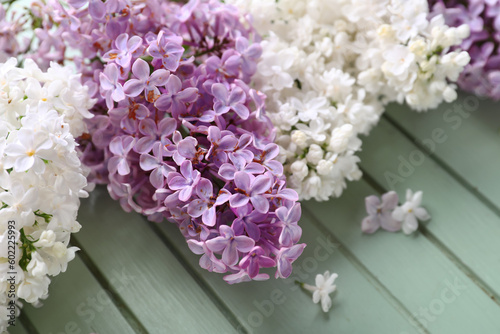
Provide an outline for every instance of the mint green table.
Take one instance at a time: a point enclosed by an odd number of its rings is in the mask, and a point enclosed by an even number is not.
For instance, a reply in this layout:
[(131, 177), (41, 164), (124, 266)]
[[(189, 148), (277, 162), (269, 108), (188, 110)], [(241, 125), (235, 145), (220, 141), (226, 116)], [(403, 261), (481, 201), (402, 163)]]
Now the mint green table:
[[(198, 267), (198, 256), (191, 254), (178, 230), (171, 223), (154, 224), (135, 214), (124, 213), (103, 188), (98, 188), (82, 205), (79, 216), (83, 229), (72, 241), (81, 249), (66, 273), (55, 278), (50, 288), (50, 295), (43, 308), (26, 307), (12, 333), (66, 334), (87, 333), (316, 333), (395, 334), (426, 333), (443, 334), (500, 334), (500, 104), (463, 95), (459, 101), (425, 114), (418, 114), (400, 106), (392, 105), (379, 124), (365, 140), (361, 156), (364, 179), (351, 183), (342, 197), (325, 203), (305, 202), (302, 221), (303, 241), (308, 244), (290, 279), (248, 283), (232, 286), (225, 284), (221, 275), (206, 272)], [(363, 197), (393, 188), (403, 197), (406, 189), (424, 190), (424, 205), (432, 215), (432, 220), (411, 236), (380, 231), (370, 236), (361, 234), (360, 223), (365, 214)], [(316, 273), (331, 270), (339, 274), (331, 311), (327, 314), (293, 283), (294, 279), (313, 283)]]

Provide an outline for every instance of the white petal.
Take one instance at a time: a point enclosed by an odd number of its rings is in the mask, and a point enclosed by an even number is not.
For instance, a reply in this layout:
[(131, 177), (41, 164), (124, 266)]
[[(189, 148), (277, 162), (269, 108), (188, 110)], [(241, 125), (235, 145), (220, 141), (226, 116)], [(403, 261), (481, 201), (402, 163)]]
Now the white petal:
[(418, 227), (418, 223), (416, 218), (414, 214), (413, 213), (409, 213), (404, 220), (402, 227), (403, 232), (408, 235), (414, 232)]
[(429, 214), (426, 209), (421, 207), (418, 207), (414, 209), (414, 213), (417, 218), (421, 221), (426, 221), (430, 219), (431, 218)]

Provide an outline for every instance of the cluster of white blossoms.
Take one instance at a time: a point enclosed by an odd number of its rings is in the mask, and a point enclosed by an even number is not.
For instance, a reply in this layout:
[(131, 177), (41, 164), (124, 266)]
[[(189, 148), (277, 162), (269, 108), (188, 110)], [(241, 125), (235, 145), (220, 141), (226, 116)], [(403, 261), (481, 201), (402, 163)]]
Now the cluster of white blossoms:
[(269, 116), (277, 128), (276, 142), (281, 146), (280, 159), (284, 164), (289, 186), (297, 190), (302, 199), (326, 200), (331, 196), (340, 196), (348, 180), (360, 179), (361, 173), (357, 165), (359, 159), (355, 154), (361, 147), (360, 134), (366, 134), (377, 122), (387, 103), (394, 101), (405, 102), (412, 108), (420, 111), (435, 107), (443, 101), (450, 102), (457, 97), (454, 83), (470, 58), (467, 52), (449, 51), (451, 46), (458, 45), (469, 33), (468, 25), (452, 28), (446, 26), (441, 15), (428, 20), (427, 0), (226, 0), (250, 14), (255, 27), (262, 36), (263, 53), (254, 82), (256, 87), (267, 95), (266, 105)]
[(47, 297), (50, 278), (66, 270), (68, 262), (74, 258), (77, 247), (68, 247), (71, 233), (78, 232), (81, 226), (76, 220), (81, 197), (89, 196), (84, 189), (87, 184), (85, 172), (77, 155), (75, 138), (87, 130), (83, 120), (92, 116), (89, 110), (95, 102), (89, 98), (88, 89), (80, 83), (80, 76), (74, 74), (71, 69), (54, 64), (43, 73), (33, 61), (26, 59), (23, 68), (18, 67), (15, 57), (0, 65), (0, 279), (0, 333), (4, 330), (22, 300), (35, 305)]

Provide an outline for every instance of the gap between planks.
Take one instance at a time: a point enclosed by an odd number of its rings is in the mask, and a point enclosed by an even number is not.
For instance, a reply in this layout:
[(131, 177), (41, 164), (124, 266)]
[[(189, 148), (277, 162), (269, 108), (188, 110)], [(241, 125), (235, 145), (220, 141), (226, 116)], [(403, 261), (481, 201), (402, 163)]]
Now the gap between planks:
[(94, 262), (86, 252), (83, 246), (78, 241), (74, 235), (71, 240), (71, 244), (81, 249), (76, 253), (102, 288), (104, 290), (108, 293), (112, 301), (125, 320), (136, 333), (143, 334), (147, 334), (149, 333), (139, 320), (127, 305), (119, 294), (106, 278)]
[(500, 207), (496, 204), (469, 182), (447, 163), (419, 141), (417, 137), (413, 135), (402, 126), (393, 118), (386, 113), (382, 116), (392, 126), (397, 130), (415, 146), (420, 150), (426, 154), (440, 167), (454, 179), (463, 187), (481, 201), (481, 202), (498, 216), (500, 217)]
[(338, 245), (337, 249), (367, 280), (389, 303), (391, 306), (408, 319), (412, 319), (418, 326), (419, 333), (431, 334), (420, 322), (417, 318), (413, 316), (403, 303), (382, 284), (374, 274), (370, 272), (366, 266), (333, 234), (330, 230), (323, 225), (309, 209), (306, 205), (302, 205), (302, 212), (306, 214), (310, 219), (313, 225), (326, 236), (331, 238), (334, 243)]
[[(493, 292), (493, 289), (479, 277), (445, 245), (423, 224), (419, 224), (419, 232), (438, 249), (461, 271), (493, 301), (500, 307), (500, 296)], [(363, 179), (381, 195), (388, 191), (379, 182), (372, 177), (368, 171), (360, 167), (363, 174)]]
[[(158, 223), (151, 222), (141, 215), (143, 219), (158, 237), (176, 259), (186, 271), (194, 280), (211, 300), (218, 309), (235, 329), (238, 333), (245, 334), (249, 334), (248, 330), (245, 327), (237, 318), (237, 317), (210, 286), (202, 277), (201, 275), (196, 272), (193, 267), (189, 265), (189, 262), (181, 250), (180, 250), (168, 240), (157, 225)], [(171, 223), (166, 220), (163, 220), (162, 223)]]

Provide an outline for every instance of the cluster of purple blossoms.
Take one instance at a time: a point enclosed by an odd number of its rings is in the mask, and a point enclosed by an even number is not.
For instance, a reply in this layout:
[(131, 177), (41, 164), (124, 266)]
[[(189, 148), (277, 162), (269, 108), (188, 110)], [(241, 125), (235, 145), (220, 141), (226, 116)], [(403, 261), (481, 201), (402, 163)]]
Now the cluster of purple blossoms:
[(127, 211), (136, 211), (157, 222), (167, 219), (176, 223), (187, 240), (190, 249), (201, 256), (200, 265), (207, 270), (221, 273), (230, 272), (224, 279), (229, 283), (268, 279), (270, 275), (260, 272), (261, 268), (277, 267), (275, 276), (284, 278), (290, 276), (292, 263), (302, 252), (306, 244), (298, 244), (302, 231), (297, 224), (302, 213), (296, 192), (287, 188), (282, 166), (276, 159), (280, 149), (272, 142), (274, 135), (272, 124), (265, 114), (265, 96), (248, 86), (262, 51), (257, 37), (249, 23), (243, 21), (236, 8), (214, 0), (191, 0), (185, 6), (163, 0), (136, 2), (124, 0), (73, 0), (68, 9), (51, 2), (35, 8), (44, 25), (35, 32), (43, 43), (56, 43), (45, 54), (32, 55), (39, 61), (65, 61), (66, 53), (51, 52), (62, 42), (69, 49), (77, 49), (80, 54), (71, 58), (87, 79), (98, 101), (93, 111), (95, 115), (88, 123), (89, 133), (80, 138), (83, 163), (91, 168), (90, 182), (107, 184), (109, 193)]
[(431, 9), (431, 16), (442, 14), (444, 17), (447, 25), (456, 27), (466, 23), (470, 28), (470, 36), (462, 42), (459, 47), (468, 52), (471, 58), (470, 62), (460, 76), (458, 83), (463, 90), (468, 91), (480, 96), (486, 96), (495, 100), (500, 100), (500, 2), (496, 0), (470, 0), (466, 1), (454, 0), (442, 1), (444, 0), (429, 0), (429, 4)]
[(20, 33), (22, 32), (27, 21), (23, 16), (15, 11), (15, 9), (9, 8), (12, 6), (12, 2), (5, 4), (0, 4), (0, 62), (5, 62), (8, 58), (17, 56), (25, 52), (29, 44), (29, 38), (25, 37), (23, 38), (19, 38)]

